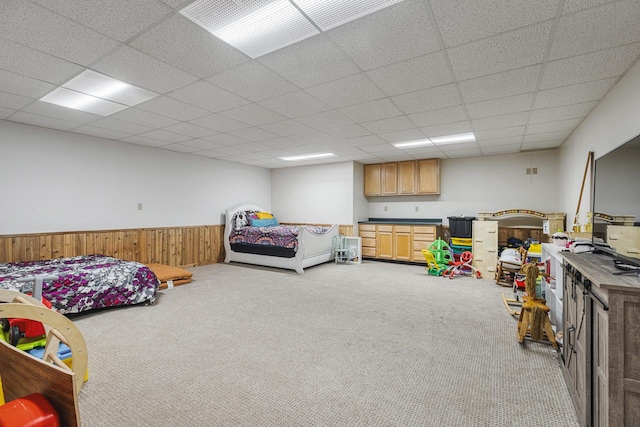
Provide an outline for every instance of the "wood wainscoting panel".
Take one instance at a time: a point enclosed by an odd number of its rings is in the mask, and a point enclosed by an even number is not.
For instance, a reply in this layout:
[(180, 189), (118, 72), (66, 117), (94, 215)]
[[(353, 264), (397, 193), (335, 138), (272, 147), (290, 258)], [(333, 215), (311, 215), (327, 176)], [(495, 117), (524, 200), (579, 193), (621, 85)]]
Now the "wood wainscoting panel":
[(0, 262), (10, 262), (39, 260), (93, 254), (101, 254), (117, 258), (145, 263), (155, 263), (185, 267), (222, 262), (224, 258), (223, 237), (224, 225), (204, 225), (200, 226), (173, 227), (113, 230), (64, 232), (0, 236)]

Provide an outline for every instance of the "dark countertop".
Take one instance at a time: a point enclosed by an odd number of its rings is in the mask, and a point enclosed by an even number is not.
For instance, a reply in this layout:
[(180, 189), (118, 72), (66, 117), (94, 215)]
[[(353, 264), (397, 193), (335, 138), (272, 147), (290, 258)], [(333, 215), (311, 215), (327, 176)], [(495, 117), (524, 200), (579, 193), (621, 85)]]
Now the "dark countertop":
[(368, 221), (359, 221), (358, 224), (395, 224), (418, 225), (434, 225), (438, 226), (442, 225), (442, 218), (369, 218)]

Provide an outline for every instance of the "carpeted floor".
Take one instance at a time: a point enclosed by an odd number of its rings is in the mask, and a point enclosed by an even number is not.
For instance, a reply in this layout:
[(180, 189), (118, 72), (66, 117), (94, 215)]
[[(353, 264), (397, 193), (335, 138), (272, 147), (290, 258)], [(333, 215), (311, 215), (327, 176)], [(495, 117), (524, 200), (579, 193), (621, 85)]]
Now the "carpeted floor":
[(578, 424), (552, 346), (528, 341), (524, 347), (516, 342), (516, 320), (509, 316), (501, 302), (501, 289), (491, 281), (460, 277), (451, 280), (428, 276), (423, 267), (367, 261), (360, 265), (337, 265), (330, 263), (307, 269), (305, 275), (283, 270), (221, 264), (193, 268), (195, 282), (161, 292), (155, 305), (106, 310), (73, 318), (86, 337), (89, 354), (89, 379), (79, 395), (83, 426), (510, 426), (573, 426)]

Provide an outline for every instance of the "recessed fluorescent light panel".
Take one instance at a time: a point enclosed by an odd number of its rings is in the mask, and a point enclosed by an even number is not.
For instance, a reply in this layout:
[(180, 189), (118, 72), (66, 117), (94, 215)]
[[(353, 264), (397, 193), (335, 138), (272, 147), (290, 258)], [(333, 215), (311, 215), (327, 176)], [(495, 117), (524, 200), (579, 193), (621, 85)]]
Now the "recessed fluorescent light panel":
[(437, 145), (449, 144), (458, 143), (471, 142), (476, 141), (475, 135), (471, 132), (465, 133), (429, 138), (433, 143)]
[(289, 161), (297, 161), (313, 159), (331, 157), (335, 155), (332, 153), (320, 153), (319, 154), (297, 155), (299, 156), (278, 157), (282, 160)]
[(410, 148), (424, 146), (429, 145), (433, 145), (430, 139), (425, 139), (421, 140), (417, 140), (391, 144), (393, 145), (397, 148)]
[(312, 20), (324, 31), (328, 30), (372, 13), (398, 3), (403, 0), (293, 0), (308, 17)]
[(41, 99), (42, 101), (105, 116), (112, 114), (158, 96), (158, 94), (126, 83), (91, 70), (87, 70), (64, 84)]
[(325, 31), (387, 7), (403, 0), (223, 0), (197, 0), (181, 10), (180, 14), (252, 58), (258, 57), (298, 42), (320, 33), (319, 29)]

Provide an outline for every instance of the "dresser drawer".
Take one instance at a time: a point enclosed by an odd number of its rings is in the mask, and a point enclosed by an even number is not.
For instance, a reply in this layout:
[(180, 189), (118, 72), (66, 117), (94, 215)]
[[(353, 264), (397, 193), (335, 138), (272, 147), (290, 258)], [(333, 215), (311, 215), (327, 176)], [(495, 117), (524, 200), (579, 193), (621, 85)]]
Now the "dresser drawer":
[(436, 232), (436, 227), (434, 226), (414, 226), (413, 229), (414, 234), (419, 233), (430, 234), (434, 235)]
[(428, 241), (415, 241), (414, 239), (413, 245), (413, 249), (416, 251), (420, 251), (423, 249), (429, 249), (429, 247), (432, 242)]
[(436, 239), (435, 234), (415, 234), (415, 231), (413, 237), (415, 241), (426, 241), (430, 243), (435, 241)]
[(394, 229), (395, 232), (400, 233), (411, 233), (412, 226), (402, 226), (396, 225)]
[(370, 247), (375, 248), (376, 246), (376, 239), (374, 238), (362, 238), (362, 244), (363, 248), (366, 247)]
[(359, 230), (364, 231), (371, 231), (375, 232), (376, 230), (376, 225), (374, 224), (360, 224), (359, 226)]
[(364, 256), (371, 257), (375, 257), (376, 255), (376, 248), (374, 247), (363, 247), (362, 250), (362, 255)]
[(414, 251), (414, 262), (417, 262), (426, 264), (426, 260), (422, 251)]
[(393, 232), (393, 225), (378, 225), (377, 227), (377, 231), (380, 232)]
[(360, 233), (360, 237), (365, 238), (369, 238), (369, 239), (373, 238), (374, 240), (376, 237), (376, 232), (374, 231), (361, 231)]

